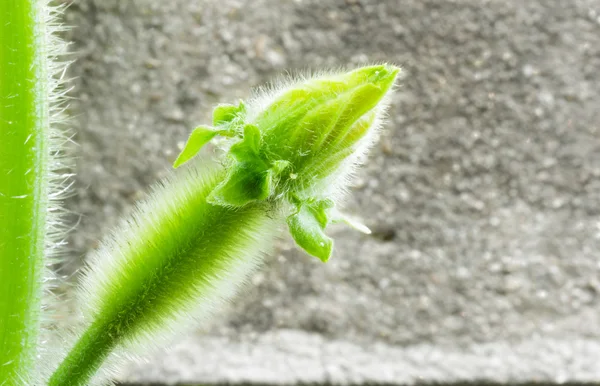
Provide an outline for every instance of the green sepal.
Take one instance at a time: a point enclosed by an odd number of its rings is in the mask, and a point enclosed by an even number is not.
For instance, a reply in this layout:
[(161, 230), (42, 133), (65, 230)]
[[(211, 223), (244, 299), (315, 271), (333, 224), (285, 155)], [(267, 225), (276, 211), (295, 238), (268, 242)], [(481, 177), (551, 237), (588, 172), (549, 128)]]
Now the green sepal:
[(286, 161), (275, 161), (270, 169), (267, 164), (261, 161), (254, 162), (240, 162), (235, 165), (233, 171), (225, 181), (216, 187), (214, 191), (208, 197), (209, 202), (218, 205), (240, 207), (254, 201), (265, 200), (272, 194), (275, 189), (275, 185), (283, 171), (289, 167), (290, 163)]
[(262, 158), (260, 153), (262, 140), (260, 130), (256, 126), (248, 124), (244, 126), (243, 139), (232, 146), (228, 153), (238, 161), (232, 167), (232, 171), (224, 182), (218, 185), (208, 198), (210, 202), (217, 205), (238, 207), (243, 206), (253, 201), (264, 200), (271, 195), (281, 174), (291, 166), (290, 162), (285, 160), (278, 160), (269, 164)]
[(207, 126), (199, 126), (193, 130), (188, 139), (183, 149), (175, 161), (173, 165), (174, 168), (177, 168), (195, 156), (201, 149), (201, 148), (213, 138), (220, 133), (219, 131)]
[(243, 139), (239, 142), (233, 145), (230, 150), (230, 154), (238, 160), (242, 162), (251, 162), (256, 160), (259, 158), (261, 143), (261, 135), (260, 130), (255, 126), (250, 124), (244, 125), (243, 134)]
[(287, 217), (287, 223), (291, 234), (296, 243), (309, 254), (318, 258), (323, 262), (327, 262), (331, 256), (333, 248), (333, 240), (324, 234), (324, 230), (329, 221), (326, 211), (334, 205), (330, 200), (323, 200), (314, 202), (302, 202), (297, 207), (297, 212)]
[(227, 125), (239, 120), (243, 120), (246, 112), (246, 106), (241, 100), (238, 105), (224, 104), (219, 105), (214, 108), (212, 117), (214, 126), (218, 126)]
[(272, 178), (266, 164), (261, 162), (240, 162), (233, 166), (233, 170), (226, 180), (217, 186), (208, 197), (208, 201), (213, 204), (223, 206), (241, 207), (251, 202), (265, 199), (271, 194), (272, 188)]

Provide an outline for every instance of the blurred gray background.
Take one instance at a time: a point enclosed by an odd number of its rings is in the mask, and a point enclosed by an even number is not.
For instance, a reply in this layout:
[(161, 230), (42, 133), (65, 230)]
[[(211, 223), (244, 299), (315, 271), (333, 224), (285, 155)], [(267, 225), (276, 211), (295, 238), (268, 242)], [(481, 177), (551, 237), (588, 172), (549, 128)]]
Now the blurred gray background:
[(191, 128), (208, 121), (213, 104), (247, 98), (252, 88), (288, 71), (344, 67), (384, 61), (402, 66), (403, 77), (389, 113), (390, 120), (368, 163), (356, 179), (347, 209), (375, 230), (371, 237), (335, 227), (336, 253), (326, 266), (294, 248), (287, 237), (226, 313), (167, 352), (156, 354), (149, 364), (130, 365), (121, 380), (129, 382), (178, 383), (343, 384), (382, 383), (398, 385), (440, 382), (600, 382), (600, 0), (70, 0), (64, 23), (75, 27), (69, 34), (77, 60), (70, 72), (76, 79), (72, 108), (79, 146), (76, 192), (67, 205), (81, 222), (71, 238), (73, 260), (66, 270), (74, 271), (84, 257), (154, 181), (165, 175)]

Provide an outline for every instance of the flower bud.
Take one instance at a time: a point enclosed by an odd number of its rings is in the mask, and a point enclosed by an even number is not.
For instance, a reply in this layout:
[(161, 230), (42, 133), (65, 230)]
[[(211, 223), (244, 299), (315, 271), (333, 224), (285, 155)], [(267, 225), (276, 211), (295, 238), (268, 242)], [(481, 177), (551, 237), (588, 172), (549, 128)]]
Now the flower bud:
[(327, 261), (334, 243), (322, 232), (330, 220), (330, 213), (337, 197), (345, 187), (341, 185), (372, 141), (368, 140), (376, 130), (385, 106), (385, 98), (395, 82), (399, 69), (390, 65), (376, 65), (361, 68), (345, 73), (322, 76), (293, 83), (262, 98), (257, 98), (248, 104), (217, 106), (213, 113), (214, 128), (202, 126), (194, 130), (181, 154), (175, 163), (175, 168), (193, 157), (203, 145), (217, 135), (231, 137), (228, 149), (229, 171), (225, 180), (221, 182), (209, 196), (209, 201), (215, 205), (239, 207), (258, 200), (287, 201), (293, 209), (287, 220), (290, 230), (297, 243), (309, 253)]

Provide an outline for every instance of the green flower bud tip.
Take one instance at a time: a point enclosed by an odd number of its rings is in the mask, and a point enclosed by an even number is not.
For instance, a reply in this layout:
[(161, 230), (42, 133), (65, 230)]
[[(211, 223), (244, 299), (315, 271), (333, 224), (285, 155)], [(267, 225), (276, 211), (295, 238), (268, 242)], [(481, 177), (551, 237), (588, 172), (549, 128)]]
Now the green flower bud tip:
[(348, 178), (372, 143), (387, 105), (386, 101), (400, 68), (386, 64), (363, 67), (346, 73), (331, 74), (291, 82), (256, 97), (247, 104), (241, 102), (237, 105), (218, 105), (213, 112), (213, 127), (201, 126), (194, 130), (173, 166), (178, 167), (193, 158), (205, 144), (217, 136), (227, 137), (224, 159), (228, 169), (226, 177), (207, 197), (211, 204), (228, 207), (241, 207), (256, 201), (279, 201), (290, 208), (287, 220), (290, 232), (297, 244), (310, 254), (326, 262), (332, 254), (333, 242), (323, 231), (331, 221), (344, 221), (363, 232), (369, 229), (334, 211), (335, 203), (339, 201), (346, 189)]

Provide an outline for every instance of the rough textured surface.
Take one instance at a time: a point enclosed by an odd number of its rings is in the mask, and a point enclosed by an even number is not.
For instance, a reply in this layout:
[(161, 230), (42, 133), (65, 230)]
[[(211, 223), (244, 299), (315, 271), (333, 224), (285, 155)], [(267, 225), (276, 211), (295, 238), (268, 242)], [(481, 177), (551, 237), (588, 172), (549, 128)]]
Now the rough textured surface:
[[(71, 70), (77, 81), (75, 110), (80, 150), (76, 194), (69, 202), (70, 209), (82, 215), (78, 232), (71, 238), (75, 257), (97, 246), (97, 240), (152, 182), (164, 175), (192, 126), (207, 121), (212, 104), (246, 97), (252, 88), (287, 70), (358, 65), (365, 62), (388, 61), (403, 66), (404, 78), (390, 113), (390, 122), (368, 164), (358, 177), (348, 208), (376, 231), (369, 237), (336, 227), (336, 254), (327, 266), (305, 256), (286, 241), (229, 312), (208, 329), (198, 347), (211, 347), (213, 362), (202, 357), (189, 360), (190, 371), (155, 373), (157, 381), (195, 374), (198, 382), (217, 381), (212, 374), (239, 374), (240, 361), (254, 364), (257, 358), (240, 354), (241, 349), (270, 357), (280, 329), (296, 331), (294, 336), (317, 340), (324, 347), (350, 346), (371, 364), (357, 380), (376, 380), (391, 374), (390, 382), (411, 382), (418, 379), (397, 370), (410, 360), (416, 372), (422, 363), (421, 381), (451, 379), (600, 381), (598, 371), (587, 367), (586, 356), (598, 358), (600, 334), (600, 69), (600, 0), (489, 0), (253, 0), (158, 1), (80, 0), (72, 3), (65, 22), (77, 26), (71, 34), (78, 60)], [(329, 382), (328, 371), (309, 370), (314, 363), (328, 365), (320, 350), (308, 351), (293, 373), (286, 367), (279, 377), (261, 381), (292, 383), (310, 378), (311, 382)], [(339, 382), (352, 379), (356, 364), (351, 356), (336, 361)], [(434, 359), (409, 359), (422, 348), (446, 365), (437, 369)], [(248, 334), (258, 334), (259, 346), (250, 340), (228, 343)], [(494, 362), (499, 371), (479, 371)], [(237, 359), (231, 362), (218, 359), (234, 353)], [(386, 349), (361, 349), (363, 344)], [(227, 381), (261, 380), (241, 377)]]
[[(328, 341), (318, 334), (294, 331), (279, 330), (255, 336), (240, 336), (233, 338), (194, 338), (176, 345), (168, 356), (162, 355), (155, 358), (151, 363), (140, 365), (124, 374), (123, 378), (149, 384), (159, 379), (166, 384), (195, 383), (199, 380), (211, 384), (230, 384), (234, 383), (291, 385), (306, 384), (351, 385), (381, 385), (431, 383), (485, 382), (491, 380), (500, 383), (513, 384), (524, 380), (523, 374), (528, 374), (527, 380), (563, 384), (577, 374), (578, 382), (593, 382), (600, 379), (600, 369), (597, 364), (600, 343), (579, 339), (571, 341), (537, 338), (511, 345), (507, 343), (487, 343), (463, 347), (459, 349), (420, 344), (402, 348), (378, 342), (362, 346), (346, 341)], [(556, 367), (558, 362), (569, 365)], [(545, 354), (541, 357), (538, 350), (543, 350)]]

